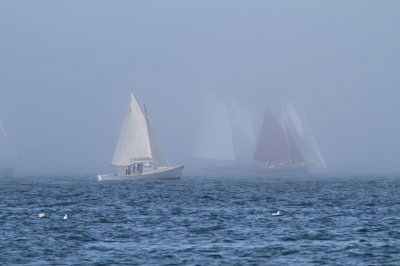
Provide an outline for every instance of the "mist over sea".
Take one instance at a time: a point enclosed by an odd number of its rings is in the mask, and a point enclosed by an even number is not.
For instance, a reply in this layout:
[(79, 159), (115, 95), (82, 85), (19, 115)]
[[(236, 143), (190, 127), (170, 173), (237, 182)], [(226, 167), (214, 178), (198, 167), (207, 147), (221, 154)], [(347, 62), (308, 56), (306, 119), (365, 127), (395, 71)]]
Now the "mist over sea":
[[(400, 260), (400, 175), (340, 176), (307, 175), (300, 177), (207, 177), (189, 176), (173, 181), (123, 181), (97, 182), (94, 176), (70, 177), (20, 177), (0, 180), (0, 264), (71, 265), (105, 264), (170, 265), (242, 265), (247, 264), (270, 265), (304, 264), (339, 265), (396, 265)], [(47, 218), (38, 218), (39, 210), (45, 210)], [(282, 212), (282, 216), (275, 217), (270, 214), (278, 210)], [(66, 220), (62, 220), (65, 213), (70, 217)]]

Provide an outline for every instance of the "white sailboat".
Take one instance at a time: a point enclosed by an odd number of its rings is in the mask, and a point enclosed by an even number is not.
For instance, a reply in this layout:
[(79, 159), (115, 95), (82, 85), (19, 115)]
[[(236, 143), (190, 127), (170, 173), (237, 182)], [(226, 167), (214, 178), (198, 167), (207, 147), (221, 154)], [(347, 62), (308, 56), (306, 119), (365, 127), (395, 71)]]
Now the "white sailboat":
[(14, 171), (15, 163), (15, 156), (12, 148), (11, 147), (9, 139), (6, 131), (3, 125), (0, 120), (0, 177), (12, 177)]
[(256, 141), (252, 114), (235, 102), (230, 102), (226, 104), (220, 100), (207, 90), (203, 91), (204, 114), (200, 132), (199, 141), (192, 156), (201, 160), (204, 166), (203, 170), (220, 174), (244, 173), (248, 171), (249, 165), (253, 164), (252, 160)]
[(263, 167), (257, 170), (265, 173), (303, 173), (308, 172), (310, 168), (325, 168), (326, 164), (323, 158), (312, 132), (311, 128), (305, 120), (300, 118), (292, 105), (288, 103), (283, 106), (283, 116), (280, 122), (272, 112), (267, 109), (264, 120), (261, 132), (254, 157), (255, 161), (262, 163)]
[(125, 179), (129, 180), (144, 179), (171, 179), (180, 178), (183, 170), (184, 166), (170, 166), (168, 161), (162, 150), (160, 145), (155, 135), (155, 132), (149, 119), (146, 108), (139, 105), (132, 92), (131, 95), (129, 110), (124, 120), (111, 164), (119, 168), (120, 172), (113, 174), (102, 174), (97, 176), (98, 180), (118, 180)]

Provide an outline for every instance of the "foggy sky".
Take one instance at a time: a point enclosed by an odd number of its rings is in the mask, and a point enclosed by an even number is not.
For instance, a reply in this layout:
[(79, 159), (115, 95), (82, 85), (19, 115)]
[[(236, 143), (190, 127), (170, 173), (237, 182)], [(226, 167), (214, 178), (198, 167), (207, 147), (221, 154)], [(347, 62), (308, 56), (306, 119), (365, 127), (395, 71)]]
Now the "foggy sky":
[(145, 103), (171, 162), (190, 164), (199, 109), (198, 91), (205, 87), (223, 99), (236, 101), (250, 110), (257, 116), (262, 116), (267, 105), (276, 105), (289, 100), (307, 115), (323, 154), (331, 171), (376, 171), (399, 172), (400, 134), (400, 74), (400, 1), (172, 1), (26, 1), (0, 0), (0, 118), (7, 130), (19, 156), (17, 173), (22, 175), (63, 173), (68, 174), (100, 173), (108, 170), (122, 121), (128, 108), (130, 89)]

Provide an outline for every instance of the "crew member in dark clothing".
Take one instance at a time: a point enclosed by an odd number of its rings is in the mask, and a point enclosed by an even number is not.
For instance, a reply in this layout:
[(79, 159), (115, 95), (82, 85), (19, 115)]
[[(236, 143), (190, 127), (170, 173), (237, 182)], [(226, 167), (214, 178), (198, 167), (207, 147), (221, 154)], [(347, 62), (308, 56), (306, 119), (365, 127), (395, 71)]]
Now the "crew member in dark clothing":
[(137, 169), (139, 174), (142, 174), (143, 170), (143, 163), (139, 163), (138, 165), (137, 163)]

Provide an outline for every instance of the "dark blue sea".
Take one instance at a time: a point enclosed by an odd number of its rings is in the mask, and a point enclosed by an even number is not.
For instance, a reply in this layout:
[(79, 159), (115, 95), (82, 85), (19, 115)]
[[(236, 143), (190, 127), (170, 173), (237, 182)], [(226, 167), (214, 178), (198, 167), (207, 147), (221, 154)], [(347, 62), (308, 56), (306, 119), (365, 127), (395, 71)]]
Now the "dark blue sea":
[[(400, 265), (400, 176), (349, 176), (261, 177), (210, 178), (200, 177), (188, 177), (173, 181), (96, 181), (95, 176), (46, 178), (32, 177), (0, 180), (0, 265), (26, 264), (31, 265), (243, 265)], [(38, 212), (43, 209), (46, 213), (46, 218), (38, 218)], [(282, 216), (272, 216), (271, 212), (282, 211)], [(62, 220), (65, 212), (70, 216), (67, 220)]]

